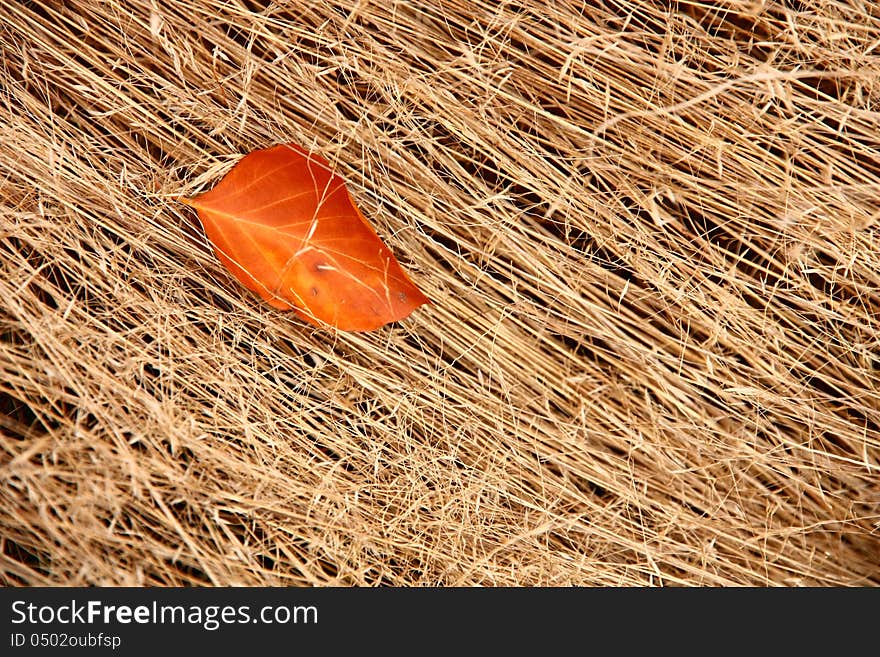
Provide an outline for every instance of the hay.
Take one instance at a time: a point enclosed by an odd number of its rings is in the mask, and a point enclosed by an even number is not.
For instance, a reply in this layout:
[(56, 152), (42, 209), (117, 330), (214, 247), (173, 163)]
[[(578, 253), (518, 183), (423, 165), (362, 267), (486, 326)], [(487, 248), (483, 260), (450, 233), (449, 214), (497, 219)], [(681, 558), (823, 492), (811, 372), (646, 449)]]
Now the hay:
[[(857, 1), (681, 3), (471, 2), (212, 3), (80, 2), (6, 3), (0, 31), (0, 382), (2, 582), (7, 585), (880, 585), (880, 414), (879, 59), (880, 17), (874, 4)], [(382, 237), (434, 303), (394, 326), (369, 334), (335, 334), (271, 309), (238, 285), (216, 261), (190, 211), (172, 199), (209, 188), (245, 151), (293, 140), (333, 161)]]

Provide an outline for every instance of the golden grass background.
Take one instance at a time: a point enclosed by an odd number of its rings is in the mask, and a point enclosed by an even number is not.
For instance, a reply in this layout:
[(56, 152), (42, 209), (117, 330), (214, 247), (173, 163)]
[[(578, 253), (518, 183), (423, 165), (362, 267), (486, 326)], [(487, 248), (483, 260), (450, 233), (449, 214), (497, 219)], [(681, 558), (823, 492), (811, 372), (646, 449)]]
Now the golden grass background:
[[(880, 288), (880, 12), (870, 2), (480, 2), (244, 2), (5, 2), (0, 25), (0, 433), (0, 578), (5, 585), (879, 585), (880, 581)], [(217, 262), (191, 212), (173, 199), (209, 188), (244, 152), (293, 140), (327, 157), (346, 179), (365, 214), (432, 301), (403, 322), (366, 335), (318, 330), (267, 306), (237, 284)]]

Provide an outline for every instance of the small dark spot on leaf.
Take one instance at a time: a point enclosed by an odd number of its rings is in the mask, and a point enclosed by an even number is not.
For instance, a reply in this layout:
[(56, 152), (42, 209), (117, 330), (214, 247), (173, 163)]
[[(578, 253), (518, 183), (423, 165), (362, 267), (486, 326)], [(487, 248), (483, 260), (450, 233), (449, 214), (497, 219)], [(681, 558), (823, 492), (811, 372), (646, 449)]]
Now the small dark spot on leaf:
[(313, 297), (317, 297), (319, 293), (319, 291), (317, 287), (313, 286), (310, 288), (310, 292)]
[(405, 302), (407, 299), (407, 295), (405, 292), (401, 291), (397, 293), (398, 300), (401, 302)]

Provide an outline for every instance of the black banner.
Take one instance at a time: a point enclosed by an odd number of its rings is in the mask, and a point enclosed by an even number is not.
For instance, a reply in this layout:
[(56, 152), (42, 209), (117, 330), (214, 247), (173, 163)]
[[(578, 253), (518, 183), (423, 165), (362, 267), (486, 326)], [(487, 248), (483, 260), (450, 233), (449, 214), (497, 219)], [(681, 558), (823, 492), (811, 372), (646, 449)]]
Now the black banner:
[[(873, 620), (878, 591), (800, 590), (511, 589), (219, 588), (58, 588), (0, 588), (0, 655), (88, 650), (119, 654), (166, 651), (172, 654), (218, 650), (223, 653), (281, 648), (285, 654), (317, 650), (326, 653), (372, 648), (406, 653), (437, 649), (462, 651), (511, 649), (538, 650), (543, 654), (575, 648), (590, 653), (616, 649), (676, 649), (700, 644), (715, 650), (721, 641), (725, 647), (790, 649), (799, 643), (814, 648), (821, 644), (823, 627), (830, 643), (839, 651), (847, 637), (837, 635), (843, 624), (834, 623), (835, 616), (851, 628)], [(821, 609), (822, 623), (807, 620)]]

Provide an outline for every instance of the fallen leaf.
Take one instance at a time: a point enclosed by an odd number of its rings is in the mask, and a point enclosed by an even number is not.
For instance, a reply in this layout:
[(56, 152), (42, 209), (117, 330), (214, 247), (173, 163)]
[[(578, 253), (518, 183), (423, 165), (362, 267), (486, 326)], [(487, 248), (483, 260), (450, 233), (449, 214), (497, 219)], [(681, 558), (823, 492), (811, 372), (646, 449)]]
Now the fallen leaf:
[(213, 189), (193, 198), (179, 200), (195, 209), (218, 258), (240, 282), (277, 309), (294, 310), (307, 321), (317, 325), (325, 324), (347, 331), (368, 331), (407, 317), (415, 308), (430, 301), (413, 283), (354, 203), (341, 177), (334, 172), (326, 160), (291, 142), (255, 151), (245, 155)]

